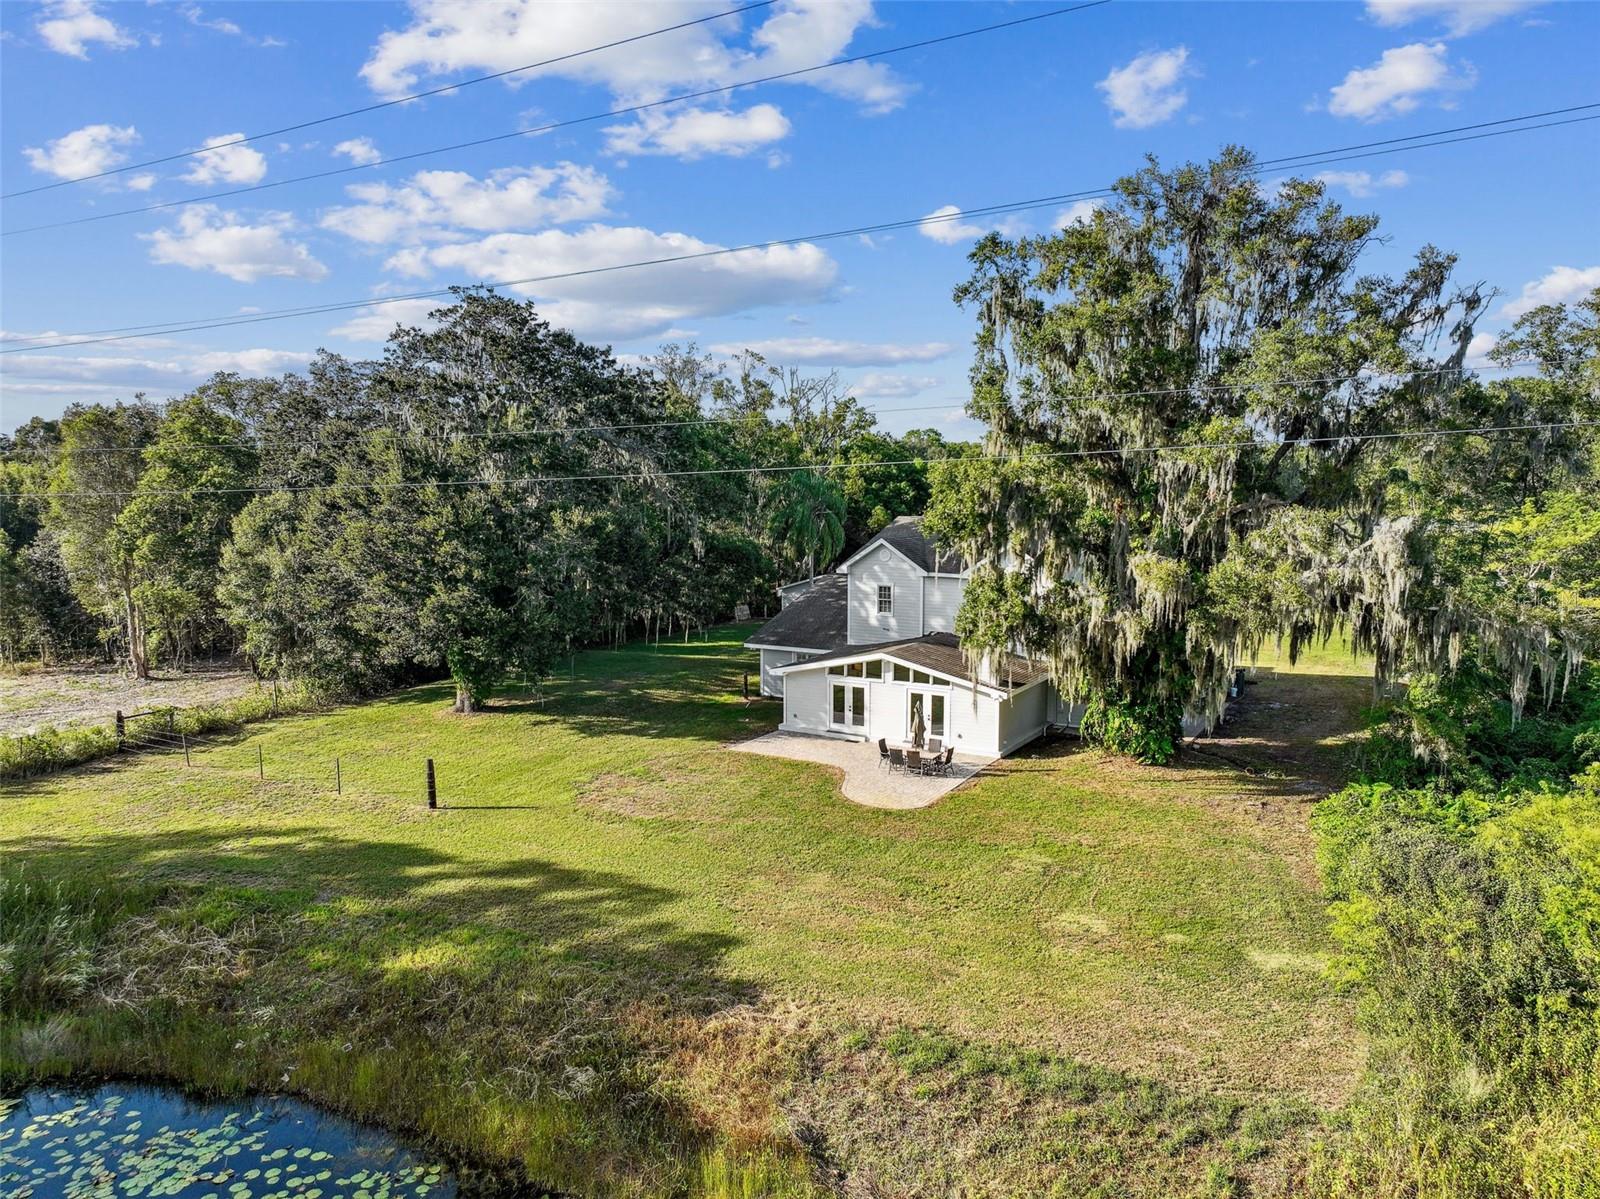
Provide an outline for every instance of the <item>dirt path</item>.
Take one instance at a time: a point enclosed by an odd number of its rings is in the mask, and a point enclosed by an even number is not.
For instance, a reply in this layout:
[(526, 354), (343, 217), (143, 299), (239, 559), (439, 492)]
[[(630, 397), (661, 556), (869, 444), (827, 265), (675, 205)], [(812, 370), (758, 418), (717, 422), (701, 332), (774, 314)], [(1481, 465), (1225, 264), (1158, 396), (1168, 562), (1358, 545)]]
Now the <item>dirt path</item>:
[(1231, 702), (1226, 722), (1211, 736), (1199, 739), (1193, 747), (1197, 752), (1218, 757), (1282, 782), (1286, 797), (1295, 794), (1315, 798), (1341, 787), (1347, 770), (1351, 743), (1362, 727), (1361, 710), (1372, 703), (1371, 679), (1354, 673), (1315, 673), (1309, 670), (1262, 667), (1255, 671), (1239, 699)]
[(117, 710), (131, 712), (156, 707), (186, 707), (225, 701), (254, 690), (256, 681), (250, 672), (232, 663), (220, 663), (185, 672), (163, 673), (142, 682), (102, 663), (86, 663), (0, 676), (0, 735), (16, 735), (38, 727), (109, 723)]

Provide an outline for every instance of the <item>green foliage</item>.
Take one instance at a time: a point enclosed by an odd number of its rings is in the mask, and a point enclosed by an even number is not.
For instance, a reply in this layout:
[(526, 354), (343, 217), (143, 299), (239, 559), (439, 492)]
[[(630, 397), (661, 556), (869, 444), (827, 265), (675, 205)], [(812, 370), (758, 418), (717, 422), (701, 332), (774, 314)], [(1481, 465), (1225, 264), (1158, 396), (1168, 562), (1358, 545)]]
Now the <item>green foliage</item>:
[(1135, 695), (1108, 688), (1100, 688), (1089, 694), (1080, 723), (1080, 734), (1086, 743), (1153, 765), (1167, 765), (1176, 757), (1182, 733), (1183, 701), (1179, 696), (1144, 693)]

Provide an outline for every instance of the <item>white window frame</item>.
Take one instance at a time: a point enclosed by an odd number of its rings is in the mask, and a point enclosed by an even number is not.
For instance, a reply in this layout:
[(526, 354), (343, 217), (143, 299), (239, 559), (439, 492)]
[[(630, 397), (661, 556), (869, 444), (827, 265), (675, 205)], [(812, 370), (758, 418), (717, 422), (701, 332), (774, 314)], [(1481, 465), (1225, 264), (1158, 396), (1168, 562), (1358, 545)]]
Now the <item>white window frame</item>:
[(893, 595), (894, 589), (892, 584), (877, 584), (877, 616), (893, 615)]

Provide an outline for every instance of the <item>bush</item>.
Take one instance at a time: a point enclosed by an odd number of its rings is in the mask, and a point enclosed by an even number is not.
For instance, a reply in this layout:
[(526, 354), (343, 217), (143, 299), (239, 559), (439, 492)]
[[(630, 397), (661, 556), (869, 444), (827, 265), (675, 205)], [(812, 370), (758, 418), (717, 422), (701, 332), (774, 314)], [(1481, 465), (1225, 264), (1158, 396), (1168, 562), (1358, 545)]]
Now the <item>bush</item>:
[(1315, 815), (1321, 863), (1331, 893), (1341, 976), (1359, 989), (1361, 1021), (1373, 1039), (1372, 1069), (1365, 1089), (1351, 1108), (1349, 1134), (1322, 1147), (1312, 1189), (1321, 1194), (1588, 1197), (1600, 1192), (1600, 769), (1592, 766), (1566, 793), (1546, 787), (1494, 795), (1452, 794), (1442, 786), (1407, 791), (1381, 784), (1354, 786), (1325, 802)]
[[(0, 781), (34, 777), (113, 754), (119, 747), (113, 726), (72, 726), (62, 729), (50, 727), (17, 737), (0, 737)], [(296, 688), (275, 693), (262, 688), (227, 702), (173, 710), (171, 731), (191, 737), (237, 729), (247, 724), (279, 716), (313, 710), (320, 706), (317, 697), (305, 690)]]
[(1182, 733), (1183, 701), (1175, 696), (1134, 698), (1108, 690), (1101, 690), (1090, 694), (1080, 724), (1080, 734), (1086, 743), (1098, 746), (1110, 752), (1125, 755), (1147, 764), (1164, 765), (1175, 759)]

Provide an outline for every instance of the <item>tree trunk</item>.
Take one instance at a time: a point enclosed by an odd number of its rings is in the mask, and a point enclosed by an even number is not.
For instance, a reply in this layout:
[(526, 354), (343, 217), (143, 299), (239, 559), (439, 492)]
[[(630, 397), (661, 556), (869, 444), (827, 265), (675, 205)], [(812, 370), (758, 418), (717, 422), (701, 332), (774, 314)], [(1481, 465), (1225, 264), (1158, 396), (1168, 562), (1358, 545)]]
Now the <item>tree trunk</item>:
[(143, 616), (129, 589), (124, 589), (125, 615), (127, 630), (129, 664), (135, 678), (146, 681), (150, 676)]
[(453, 711), (462, 714), (471, 714), (478, 710), (477, 700), (467, 688), (458, 682), (456, 689), (456, 693)]

